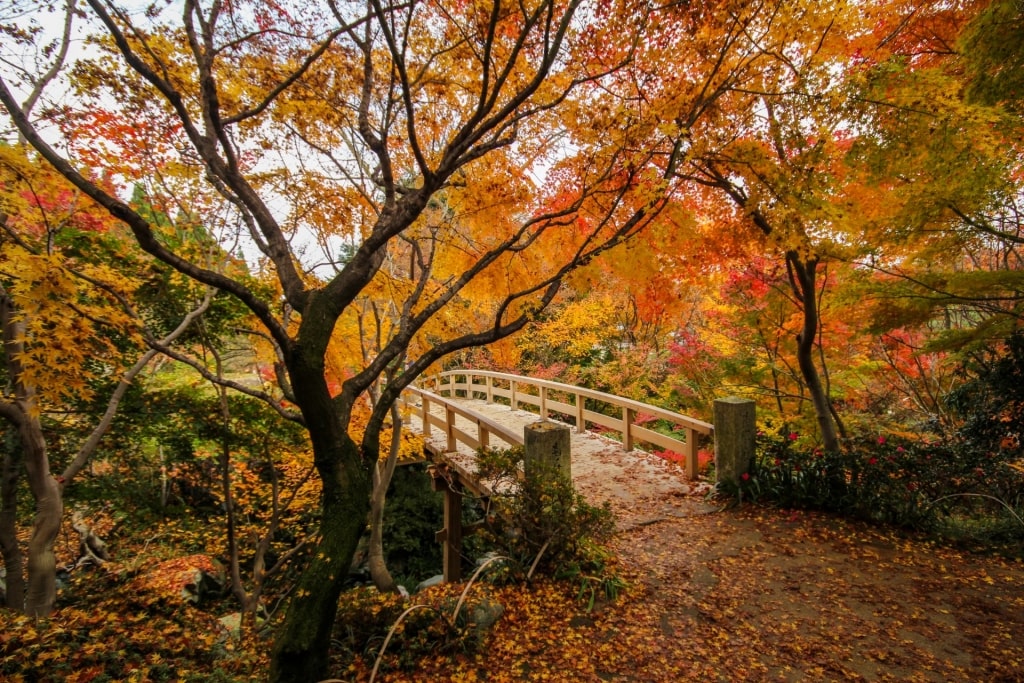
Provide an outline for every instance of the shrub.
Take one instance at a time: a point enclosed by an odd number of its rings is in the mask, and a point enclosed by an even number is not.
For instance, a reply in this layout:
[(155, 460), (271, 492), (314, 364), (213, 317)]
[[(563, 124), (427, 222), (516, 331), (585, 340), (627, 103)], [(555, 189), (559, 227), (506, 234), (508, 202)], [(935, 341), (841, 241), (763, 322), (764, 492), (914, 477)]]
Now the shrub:
[(332, 641), (335, 659), (334, 669), (347, 672), (357, 659), (367, 663), (379, 657), (382, 670), (413, 670), (425, 656), (473, 652), (479, 647), (485, 630), (474, 619), (483, 609), (494, 609), (499, 616), (502, 608), (488, 598), (461, 601), (454, 596), (455, 585), (434, 587), (429, 593), (420, 593), (412, 598), (395, 593), (382, 594), (372, 587), (361, 587), (350, 590), (341, 596)]
[(938, 442), (898, 440), (882, 436), (864, 437), (846, 442), (842, 451), (830, 452), (802, 445), (798, 435), (781, 432), (759, 435), (754, 466), (733, 492), (740, 498), (769, 502), (785, 507), (825, 510), (875, 521), (948, 534), (952, 527), (966, 521), (977, 527), (988, 521), (1010, 538), (1024, 538), (1024, 524), (1005, 523), (1024, 508), (1024, 474), (1008, 452), (984, 450), (961, 438)]
[(493, 481), (500, 494), (493, 497), (487, 516), (489, 538), (495, 545), (499, 553), (512, 559), (526, 578), (536, 571), (554, 575), (575, 563), (586, 562), (591, 546), (608, 541), (615, 528), (610, 508), (607, 504), (601, 507), (592, 506), (573, 490), (571, 481), (543, 467), (531, 468), (529, 475), (522, 474), (523, 448), (515, 448), (504, 451), (488, 450), (481, 453), (478, 460), (479, 474), (484, 479)]

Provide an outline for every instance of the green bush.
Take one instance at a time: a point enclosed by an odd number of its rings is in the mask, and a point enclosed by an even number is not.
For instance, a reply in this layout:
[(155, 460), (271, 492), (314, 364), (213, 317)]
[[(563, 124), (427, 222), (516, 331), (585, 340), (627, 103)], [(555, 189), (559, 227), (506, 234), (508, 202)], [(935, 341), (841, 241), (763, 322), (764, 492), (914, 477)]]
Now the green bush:
[(964, 524), (987, 529), (991, 541), (996, 536), (1007, 536), (1002, 540), (1024, 539), (1024, 524), (1011, 523), (1024, 511), (1024, 474), (1008, 452), (984, 450), (960, 438), (939, 442), (897, 440), (879, 436), (848, 441), (840, 452), (830, 452), (802, 446), (798, 435), (783, 431), (772, 434), (759, 434), (755, 461), (734, 492), (739, 497), (788, 507), (824, 510), (884, 523), (944, 533)]
[(357, 657), (370, 662), (375, 660), (386, 642), (382, 663), (383, 670), (412, 670), (424, 656), (474, 651), (480, 644), (480, 634), (468, 616), (477, 602), (463, 604), (458, 616), (454, 615), (455, 598), (443, 590), (430, 593), (431, 602), (424, 604), (422, 594), (412, 598), (393, 593), (382, 594), (372, 587), (359, 587), (346, 592), (340, 598), (332, 641), (334, 647), (335, 667), (339, 670), (346, 670)]
[(487, 536), (494, 544), (498, 553), (507, 557), (527, 576), (534, 572), (556, 575), (574, 565), (585, 564), (591, 556), (593, 545), (607, 542), (615, 529), (610, 507), (606, 504), (601, 507), (592, 506), (572, 488), (571, 481), (543, 467), (530, 467), (530, 474), (523, 474), (523, 448), (515, 448), (503, 451), (489, 450), (480, 453), (478, 460), (479, 473), (482, 479), (494, 481), (500, 494), (492, 497), (487, 517)]

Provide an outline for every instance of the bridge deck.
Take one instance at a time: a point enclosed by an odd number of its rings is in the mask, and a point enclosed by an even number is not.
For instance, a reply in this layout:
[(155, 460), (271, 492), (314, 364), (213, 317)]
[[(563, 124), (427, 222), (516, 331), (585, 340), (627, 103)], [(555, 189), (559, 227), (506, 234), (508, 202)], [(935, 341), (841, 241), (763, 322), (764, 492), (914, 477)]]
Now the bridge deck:
[[(590, 432), (578, 433), (571, 427), (571, 464), (574, 487), (593, 505), (608, 501), (621, 517), (635, 508), (640, 500), (657, 499), (662, 507), (676, 501), (681, 504), (693, 488), (681, 466), (641, 450), (623, 451), (619, 442)], [(457, 403), (521, 434), (525, 426), (539, 420), (539, 415), (523, 410), (511, 410), (508, 406), (477, 399), (459, 398)], [(466, 475), (472, 476), (476, 471), (474, 450), (460, 443), (456, 451), (446, 453), (446, 437), (435, 427), (427, 445), (431, 452), (442, 455)], [(470, 431), (474, 426), (468, 419), (458, 416), (455, 425), (464, 431)], [(414, 418), (408, 421), (407, 429), (420, 432), (421, 420)], [(432, 413), (443, 418), (444, 406), (431, 404)], [(491, 445), (497, 447), (505, 445), (493, 434)]]

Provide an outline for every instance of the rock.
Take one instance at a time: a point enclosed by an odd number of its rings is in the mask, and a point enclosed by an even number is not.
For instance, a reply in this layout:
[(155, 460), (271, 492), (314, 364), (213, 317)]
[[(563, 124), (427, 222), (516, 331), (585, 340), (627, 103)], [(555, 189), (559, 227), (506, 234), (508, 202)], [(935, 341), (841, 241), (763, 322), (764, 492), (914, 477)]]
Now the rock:
[(419, 583), (415, 588), (414, 593), (417, 593), (428, 588), (438, 585), (444, 582), (444, 577), (442, 573), (431, 577)]
[(475, 566), (478, 568), (482, 566), (488, 562), (502, 556), (499, 553), (492, 551), (478, 557), (475, 561)]
[[(223, 630), (222, 642), (229, 638), (236, 639), (241, 639), (241, 632), (243, 617), (242, 612), (236, 612), (220, 617), (217, 621)], [(258, 630), (266, 622), (266, 613), (261, 607), (256, 617), (255, 623)]]
[(235, 612), (219, 618), (218, 621), (231, 638), (240, 638), (242, 615), (240, 612)]
[(479, 602), (473, 605), (470, 611), (470, 617), (469, 626), (481, 637), (500, 619), (504, 612), (504, 608), (502, 604), (486, 596)]
[(178, 600), (193, 604), (198, 604), (207, 599), (222, 594), (224, 587), (223, 569), (214, 559), (204, 555), (193, 555), (160, 562), (134, 579), (131, 585), (134, 590), (140, 593), (149, 593), (168, 600)]

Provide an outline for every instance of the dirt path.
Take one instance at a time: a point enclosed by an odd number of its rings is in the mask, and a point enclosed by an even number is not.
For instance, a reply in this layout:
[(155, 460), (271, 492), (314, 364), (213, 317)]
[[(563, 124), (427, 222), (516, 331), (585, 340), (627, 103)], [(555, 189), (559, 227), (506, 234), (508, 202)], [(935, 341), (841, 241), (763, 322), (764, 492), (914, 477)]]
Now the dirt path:
[(653, 636), (663, 638), (662, 662), (640, 663), (630, 671), (611, 667), (600, 676), (603, 680), (855, 681), (1024, 681), (1024, 563), (973, 555), (913, 540), (869, 526), (815, 514), (753, 508), (709, 512), (703, 498), (687, 496), (673, 500), (647, 498), (619, 511), (625, 527), (617, 541), (625, 572), (636, 581), (637, 600), (651, 612)]

